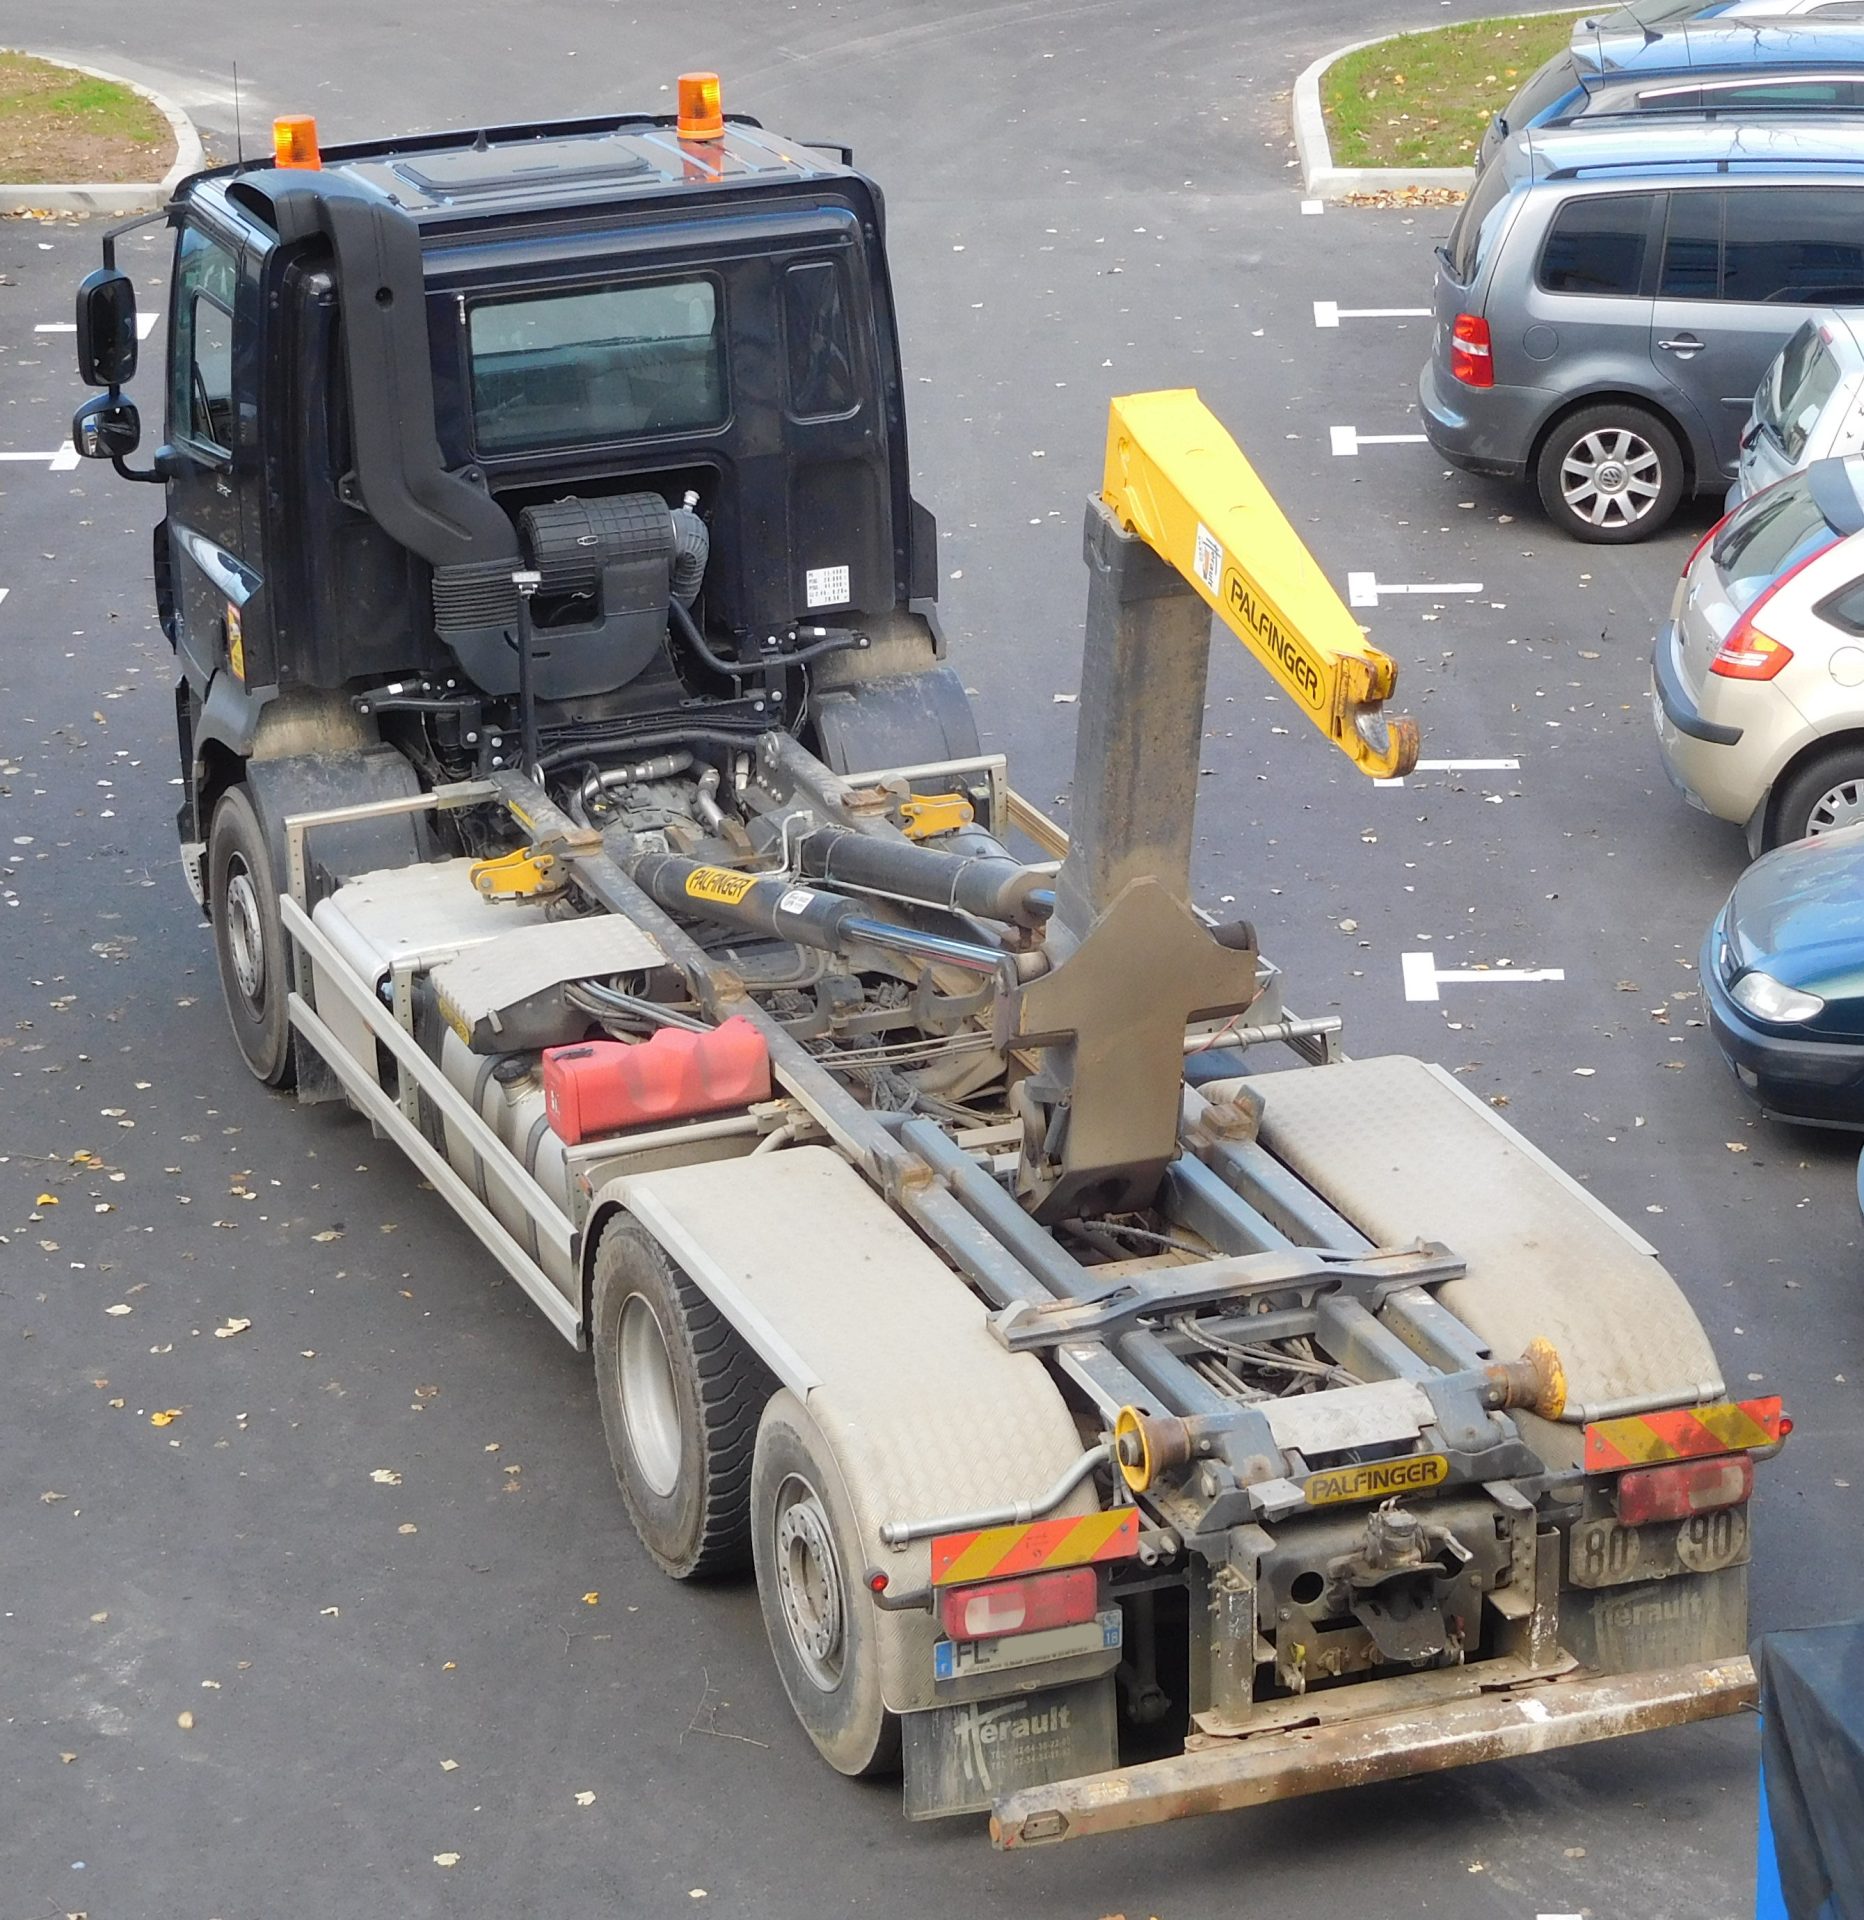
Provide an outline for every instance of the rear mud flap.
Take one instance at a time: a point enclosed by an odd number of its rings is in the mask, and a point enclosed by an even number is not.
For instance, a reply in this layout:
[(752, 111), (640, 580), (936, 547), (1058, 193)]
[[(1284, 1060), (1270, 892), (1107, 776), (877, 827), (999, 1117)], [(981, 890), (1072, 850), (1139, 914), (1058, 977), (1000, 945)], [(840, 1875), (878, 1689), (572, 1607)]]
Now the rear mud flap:
[(987, 1810), (1004, 1795), (1110, 1769), (1117, 1764), (1117, 1731), (1114, 1681), (1111, 1677), (1002, 1699), (932, 1709), (903, 1715), (904, 1811), (910, 1819), (926, 1819)]

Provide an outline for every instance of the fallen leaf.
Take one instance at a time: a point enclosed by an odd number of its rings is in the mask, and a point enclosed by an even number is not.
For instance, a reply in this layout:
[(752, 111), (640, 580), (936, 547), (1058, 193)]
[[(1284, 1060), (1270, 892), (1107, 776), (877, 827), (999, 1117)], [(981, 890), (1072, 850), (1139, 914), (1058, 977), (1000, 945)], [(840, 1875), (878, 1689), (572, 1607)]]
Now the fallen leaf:
[(599, 1592), (593, 1590), (585, 1593), (582, 1597), (583, 1604), (593, 1606), (599, 1603)]
[(320, 1609), (320, 1617), (340, 1618), (340, 1608), (333, 1606)]
[(153, 1412), (149, 1415), (150, 1424), (159, 1427), (165, 1427), (182, 1417), (183, 1409), (167, 1409)]
[(333, 1242), (343, 1237), (343, 1229), (328, 1229), (316, 1233), (311, 1236), (313, 1242), (321, 1244)]
[(1576, 1077), (1593, 1077), (1597, 1070), (1589, 1067), (1581, 1067), (1571, 1070)]
[(105, 1309), (106, 1314), (113, 1316), (120, 1316), (127, 1315), (133, 1312), (133, 1308), (126, 1303), (118, 1303), (110, 1306)]
[(1733, 1153), (1745, 1153), (1749, 1151), (1748, 1145), (1742, 1142), (1730, 1141), (1725, 1143), (1726, 1149)]
[(42, 1207), (51, 1206), (55, 1207), (60, 1204), (58, 1197), (48, 1192), (42, 1192), (37, 1197), (35, 1205)]
[(398, 1533), (402, 1535), (411, 1535), (419, 1531), (414, 1523), (402, 1523), (398, 1528)]
[(576, 1804), (582, 1807), (588, 1807), (593, 1805), (596, 1797), (593, 1791), (584, 1790), (576, 1792), (575, 1797)]
[(441, 1759), (440, 1766), (443, 1771), (453, 1771), (458, 1769), (459, 1764), (455, 1759)]
[(462, 1857), (458, 1852), (452, 1851), (437, 1853), (432, 1856), (435, 1865), (445, 1868), (450, 1868), (456, 1866)]
[(59, 1756), (62, 1763), (67, 1764), (74, 1763), (78, 1755), (74, 1752), (61, 1752)]
[(40, 1495), (41, 1503), (49, 1505), (60, 1503), (66, 1500), (68, 1496), (52, 1490), (48, 1490)]
[(252, 1323), (249, 1318), (237, 1317), (230, 1319), (223, 1325), (214, 1329), (214, 1337), (221, 1339), (229, 1339), (251, 1328)]
[(191, 1711), (184, 1709), (178, 1714), (176, 1723), (179, 1728), (184, 1731), (192, 1730), (194, 1726), (194, 1717)]
[(379, 1484), (398, 1486), (402, 1483), (402, 1475), (397, 1471), (384, 1468), (371, 1470), (370, 1479)]

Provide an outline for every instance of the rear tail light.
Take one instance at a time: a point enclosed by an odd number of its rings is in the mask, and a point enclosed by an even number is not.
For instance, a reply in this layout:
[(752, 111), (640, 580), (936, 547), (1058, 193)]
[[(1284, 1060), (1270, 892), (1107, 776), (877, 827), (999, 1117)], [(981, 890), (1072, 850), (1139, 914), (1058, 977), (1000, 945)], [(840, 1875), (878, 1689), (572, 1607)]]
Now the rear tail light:
[(1723, 642), (1710, 664), (1710, 672), (1722, 677), (1749, 680), (1770, 680), (1792, 660), (1792, 650), (1753, 626), (1745, 615)]
[(1452, 327), (1451, 374), (1460, 382), (1478, 388), (1490, 388), (1494, 383), (1490, 330), (1486, 320), (1476, 315), (1462, 314), (1456, 317)]
[(940, 1594), (940, 1618), (947, 1637), (964, 1641), (1001, 1637), (1091, 1621), (1098, 1611), (1098, 1579), (1093, 1567), (1079, 1567), (980, 1585), (949, 1588)]
[(1777, 576), (1747, 607), (1728, 634), (1710, 664), (1710, 672), (1722, 677), (1749, 680), (1768, 680), (1776, 676), (1793, 658), (1792, 650), (1753, 624), (1764, 606), (1801, 572), (1836, 544), (1839, 537), (1835, 532), (1832, 538)]
[(1682, 1519), (1694, 1514), (1739, 1504), (1751, 1497), (1754, 1465), (1746, 1454), (1713, 1457), (1623, 1473), (1616, 1485), (1616, 1508), (1619, 1521), (1627, 1526)]

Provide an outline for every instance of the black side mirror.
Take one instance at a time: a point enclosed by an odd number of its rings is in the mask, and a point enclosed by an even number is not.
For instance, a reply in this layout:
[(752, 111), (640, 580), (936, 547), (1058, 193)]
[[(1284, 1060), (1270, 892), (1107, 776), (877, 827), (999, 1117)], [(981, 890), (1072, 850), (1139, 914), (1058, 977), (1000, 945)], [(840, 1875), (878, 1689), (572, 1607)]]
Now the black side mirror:
[(135, 403), (124, 398), (107, 394), (87, 400), (73, 415), (72, 442), (80, 456), (90, 459), (108, 459), (119, 462), (135, 452), (140, 443), (140, 419)]
[(128, 274), (109, 266), (94, 271), (79, 285), (76, 301), (77, 348), (79, 377), (88, 385), (114, 388), (130, 380), (136, 371), (138, 348), (134, 286)]

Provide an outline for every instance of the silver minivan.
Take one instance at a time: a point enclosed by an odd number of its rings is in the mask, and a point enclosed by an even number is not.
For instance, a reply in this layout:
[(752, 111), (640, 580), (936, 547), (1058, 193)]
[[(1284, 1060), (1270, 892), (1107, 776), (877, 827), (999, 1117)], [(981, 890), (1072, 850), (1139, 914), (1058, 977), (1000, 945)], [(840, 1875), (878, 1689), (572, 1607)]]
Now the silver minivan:
[(1428, 439), (1452, 463), (1476, 473), (1533, 481), (1551, 519), (1576, 539), (1625, 544), (1656, 533), (1690, 492), (1723, 494), (1736, 473), (1742, 435), (1761, 374), (1811, 310), (1864, 303), (1864, 124), (1833, 119), (1748, 125), (1660, 120), (1544, 129), (1511, 137), (1476, 180), (1437, 262), (1432, 352), (1420, 376), (1419, 405)]
[(1730, 512), (1745, 498), (1821, 458), (1864, 452), (1864, 308), (1832, 309), (1806, 319), (1762, 376), (1742, 443), (1737, 475), (1725, 502)]

